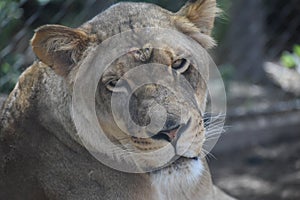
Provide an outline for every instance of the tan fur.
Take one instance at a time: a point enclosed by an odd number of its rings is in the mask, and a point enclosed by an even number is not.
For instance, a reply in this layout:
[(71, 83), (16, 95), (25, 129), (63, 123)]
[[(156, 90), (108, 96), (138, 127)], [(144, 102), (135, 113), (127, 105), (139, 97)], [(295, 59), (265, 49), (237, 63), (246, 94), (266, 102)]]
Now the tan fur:
[(39, 58), (43, 62), (54, 69), (58, 74), (65, 75), (70, 69), (64, 69), (71, 65), (77, 63), (81, 57), (83, 52), (87, 47), (90, 42), (95, 42), (95, 37), (92, 35), (88, 35), (82, 30), (78, 29), (74, 29), (58, 25), (46, 25), (37, 29), (35, 34), (31, 41), (31, 44), (34, 52)]
[(193, 3), (189, 3), (180, 10), (175, 17), (175, 25), (181, 30), (185, 33), (189, 35), (201, 44), (206, 48), (210, 48), (216, 45), (214, 40), (210, 36), (214, 23), (215, 18), (221, 11), (216, 7), (216, 1), (200, 0), (202, 1), (197, 1)]
[[(148, 173), (134, 174), (117, 171), (106, 166), (94, 158), (84, 147), (79, 139), (71, 114), (73, 85), (79, 67), (84, 67), (88, 60), (94, 56), (95, 50), (101, 42), (117, 33), (133, 29), (147, 27), (166, 28), (179, 31), (189, 36), (205, 48), (213, 47), (214, 42), (210, 35), (217, 9), (215, 0), (197, 0), (189, 3), (176, 13), (172, 13), (155, 5), (143, 3), (121, 3), (113, 6), (78, 28), (70, 28), (58, 25), (47, 25), (37, 29), (31, 42), (33, 49), (39, 60), (26, 70), (20, 77), (18, 83), (4, 104), (0, 112), (0, 157), (2, 161), (0, 167), (0, 199), (100, 199), (111, 200), (116, 199), (139, 200), (191, 199), (212, 200), (221, 200), (232, 199), (213, 186), (208, 167), (202, 151), (202, 147), (205, 137), (203, 120), (200, 112), (204, 112), (205, 106), (207, 89), (203, 79), (207, 78), (205, 74), (201, 75), (191, 68), (184, 72), (191, 84), (195, 87), (197, 101), (201, 104), (198, 110), (185, 103), (178, 100), (175, 95), (156, 84), (150, 84), (135, 91), (136, 100), (131, 107), (134, 111), (133, 120), (140, 125), (144, 125), (148, 123), (147, 109), (151, 108), (153, 101), (148, 101), (149, 97), (164, 105), (170, 115), (170, 122), (178, 123), (181, 114), (179, 108), (181, 104), (188, 108), (191, 121), (182, 135), (176, 137), (176, 142), (172, 150), (181, 158), (161, 169)], [(99, 82), (96, 97), (96, 113), (99, 121), (108, 137), (117, 145), (144, 152), (148, 152), (162, 147), (170, 142), (160, 139), (127, 136), (115, 123), (110, 108), (110, 101), (111, 91), (117, 88), (109, 85), (109, 81), (122, 76), (134, 66), (144, 63), (158, 63), (169, 66), (176, 62), (181, 53), (179, 48), (172, 48), (168, 46), (158, 49), (152, 48), (151, 41), (138, 47), (134, 46), (131, 52), (118, 58), (104, 73)], [(150, 161), (140, 156), (137, 161), (146, 162), (150, 166), (156, 166)], [(163, 160), (165, 155), (161, 155), (156, 161)], [(112, 156), (118, 156), (115, 152), (111, 149)], [(152, 78), (145, 75), (142, 79)], [(191, 142), (189, 149), (184, 148)]]

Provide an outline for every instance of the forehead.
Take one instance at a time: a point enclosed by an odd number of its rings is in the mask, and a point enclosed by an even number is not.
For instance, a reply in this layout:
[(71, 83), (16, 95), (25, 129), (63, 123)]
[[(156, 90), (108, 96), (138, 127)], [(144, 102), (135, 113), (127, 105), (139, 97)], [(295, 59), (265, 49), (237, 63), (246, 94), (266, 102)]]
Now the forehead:
[[(196, 45), (195, 41), (191, 41), (191, 38), (187, 39), (185, 34), (178, 31), (173, 21), (175, 14), (156, 5), (145, 3), (134, 3), (119, 3), (106, 10), (82, 26), (89, 28), (90, 33), (99, 35), (102, 41), (106, 41), (112, 39), (113, 36), (125, 35), (125, 32), (131, 31), (129, 38), (125, 38), (126, 41), (130, 41), (130, 48), (135, 49), (139, 49), (144, 47), (149, 42), (154, 48), (152, 59), (146, 62), (160, 63), (161, 64), (170, 66), (175, 59), (180, 57), (187, 58), (191, 57), (194, 48), (190, 44)], [(123, 56), (119, 56), (105, 71), (104, 76), (109, 76), (118, 74), (122, 74), (132, 68), (145, 63), (134, 60), (132, 54), (127, 51)], [(120, 43), (108, 47), (115, 46), (115, 48), (120, 48), (119, 44), (124, 42), (119, 39)], [(146, 29), (150, 30), (148, 33), (142, 32)], [(179, 41), (179, 39), (184, 37), (185, 39)], [(140, 35), (139, 30), (143, 30)], [(162, 31), (157, 29), (165, 29)], [(170, 32), (171, 30), (175, 32)]]
[(172, 28), (172, 20), (169, 18), (174, 14), (158, 6), (153, 4), (144, 3), (122, 2), (114, 5), (98, 15), (91, 20), (82, 26), (89, 25), (92, 33), (100, 34), (104, 34), (107, 36), (111, 36), (125, 31), (130, 30), (147, 27), (157, 27)]

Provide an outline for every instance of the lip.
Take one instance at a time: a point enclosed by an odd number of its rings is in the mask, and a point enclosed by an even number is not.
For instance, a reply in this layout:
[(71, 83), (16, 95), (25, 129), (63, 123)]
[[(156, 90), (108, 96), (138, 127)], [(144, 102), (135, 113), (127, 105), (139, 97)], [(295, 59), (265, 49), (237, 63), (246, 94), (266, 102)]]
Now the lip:
[(197, 157), (193, 157), (191, 158), (183, 156), (180, 156), (178, 159), (167, 165), (159, 169), (152, 172), (152, 173), (156, 173), (167, 169), (171, 167), (176, 169), (180, 169), (180, 164), (184, 162), (194, 162), (199, 160), (201, 158)]
[(177, 168), (175, 169), (179, 169), (182, 167), (180, 167), (182, 163), (189, 163), (198, 161), (200, 159), (197, 157), (190, 158), (182, 156), (180, 157), (169, 165), (164, 168), (173, 167)]
[(180, 157), (171, 163), (169, 163), (171, 164), (165, 167), (171, 166), (175, 166), (180, 164), (184, 162), (191, 162), (198, 161), (199, 159), (199, 157), (193, 157), (191, 158), (183, 156), (180, 156)]
[(174, 163), (178, 161), (179, 162), (186, 160), (195, 160), (196, 161), (200, 159), (197, 157), (192, 157), (192, 158), (181, 156), (181, 157), (177, 159)]

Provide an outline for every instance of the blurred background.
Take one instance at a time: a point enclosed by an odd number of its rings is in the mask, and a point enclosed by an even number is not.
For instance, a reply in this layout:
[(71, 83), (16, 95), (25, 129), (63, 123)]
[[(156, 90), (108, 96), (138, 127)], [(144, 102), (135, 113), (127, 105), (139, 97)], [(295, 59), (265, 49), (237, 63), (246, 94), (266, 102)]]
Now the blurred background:
[[(228, 110), (226, 121), (226, 131), (208, 159), (215, 183), (235, 197), (247, 200), (275, 200), (279, 199), (300, 200), (300, 53), (300, 5), (299, 0), (252, 0), (248, 1), (240, 0), (218, 0), (219, 7), (225, 12), (217, 19), (213, 35), (219, 45), (210, 52), (221, 72), (227, 92)], [(60, 24), (72, 27), (78, 26), (91, 18), (117, 1), (91, 0), (0, 0), (0, 94), (3, 98), (11, 91), (17, 81), (19, 76), (35, 59), (29, 44), (29, 40), (33, 35), (34, 29), (45, 24)], [(185, 0), (146, 0), (142, 2), (151, 2), (175, 12), (184, 4)]]

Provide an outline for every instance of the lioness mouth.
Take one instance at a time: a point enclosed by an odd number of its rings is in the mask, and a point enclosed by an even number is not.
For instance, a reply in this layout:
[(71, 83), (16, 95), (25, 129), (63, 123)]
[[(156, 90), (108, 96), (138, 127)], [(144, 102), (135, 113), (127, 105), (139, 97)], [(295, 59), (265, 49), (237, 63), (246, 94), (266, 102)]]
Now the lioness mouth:
[(182, 162), (194, 160), (196, 161), (200, 158), (196, 157), (192, 157), (192, 158), (181, 156), (180, 158), (175, 161), (174, 160), (174, 164), (178, 164)]
[(152, 172), (152, 173), (156, 173), (162, 171), (160, 170), (165, 170), (171, 168), (175, 169), (176, 170), (180, 170), (184, 165), (181, 164), (187, 163), (191, 163), (200, 160), (198, 159), (200, 158), (196, 157), (189, 158), (187, 157), (182, 156), (180, 157), (179, 158), (168, 165), (164, 166), (164, 167)]

